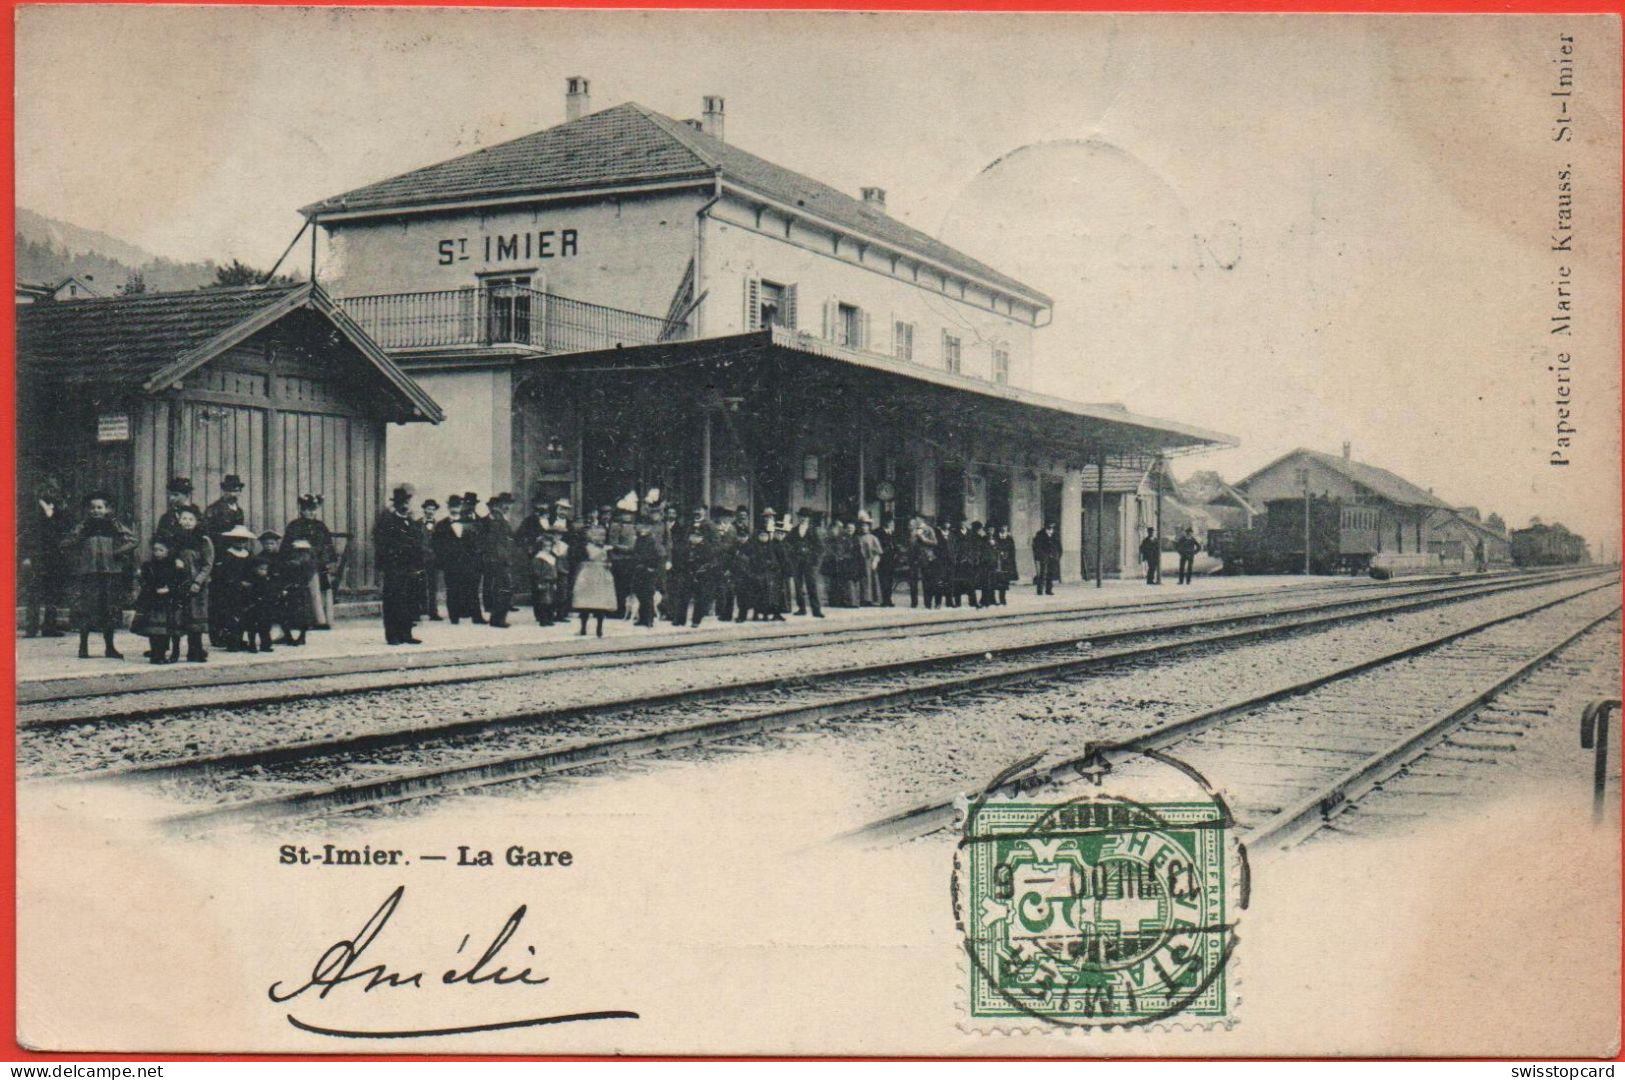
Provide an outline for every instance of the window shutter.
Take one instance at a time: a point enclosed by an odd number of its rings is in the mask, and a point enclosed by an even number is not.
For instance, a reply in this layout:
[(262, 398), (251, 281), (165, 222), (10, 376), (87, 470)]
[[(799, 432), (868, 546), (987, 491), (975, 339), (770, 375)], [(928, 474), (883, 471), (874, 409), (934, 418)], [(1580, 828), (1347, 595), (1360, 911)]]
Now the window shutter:
[(860, 311), (860, 348), (866, 350), (870, 349), (872, 339), (871, 332), (871, 317), (869, 311)]
[(783, 306), (782, 317), (784, 326), (791, 331), (798, 329), (797, 314), (797, 293), (795, 284), (785, 286), (783, 297)]
[(823, 317), (822, 338), (826, 341), (834, 342), (835, 338), (835, 329), (837, 317), (836, 307), (834, 301), (826, 301), (823, 307)]
[(744, 292), (745, 314), (743, 325), (746, 331), (755, 331), (761, 329), (760, 320), (760, 278), (753, 276), (747, 276), (744, 281)]

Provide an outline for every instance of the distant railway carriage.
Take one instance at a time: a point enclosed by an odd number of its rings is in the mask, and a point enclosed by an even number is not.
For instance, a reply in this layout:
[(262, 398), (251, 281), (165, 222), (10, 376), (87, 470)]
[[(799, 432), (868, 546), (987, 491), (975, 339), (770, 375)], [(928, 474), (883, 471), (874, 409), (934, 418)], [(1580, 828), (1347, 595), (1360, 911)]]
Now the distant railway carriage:
[[(1305, 537), (1304, 499), (1298, 498), (1268, 499), (1265, 513), (1256, 519), (1252, 529), (1216, 529), (1209, 532), (1208, 552), (1223, 561), (1226, 574), (1258, 574), (1301, 573), (1304, 567)], [(1340, 500), (1311, 497), (1309, 516), (1310, 571), (1315, 574), (1359, 574), (1368, 572), (1379, 549), (1376, 528), (1377, 510), (1366, 506), (1345, 504)]]
[(1589, 552), (1584, 538), (1571, 532), (1561, 524), (1548, 525), (1537, 522), (1524, 529), (1513, 530), (1511, 534), (1512, 559), (1519, 566), (1573, 565), (1589, 561)]

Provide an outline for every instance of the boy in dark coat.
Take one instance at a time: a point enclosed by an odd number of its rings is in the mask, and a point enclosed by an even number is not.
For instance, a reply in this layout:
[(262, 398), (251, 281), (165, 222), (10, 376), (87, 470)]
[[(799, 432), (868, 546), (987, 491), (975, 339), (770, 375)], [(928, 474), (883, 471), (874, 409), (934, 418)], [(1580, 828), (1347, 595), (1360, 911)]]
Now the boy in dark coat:
[(122, 654), (114, 647), (114, 635), (122, 621), (122, 613), (131, 571), (131, 557), (137, 545), (135, 533), (113, 517), (113, 504), (110, 494), (97, 491), (85, 498), (86, 517), (63, 542), (75, 583), (74, 620), (80, 632), (79, 658), (89, 658), (88, 641), (90, 632), (101, 632), (104, 642), (104, 656), (121, 660)]
[(276, 575), (281, 535), (271, 529), (259, 535), (260, 552), (251, 559), (249, 568), (251, 587), (249, 608), (245, 614), (244, 629), (250, 652), (273, 652), (271, 628), (281, 615), (282, 606)]

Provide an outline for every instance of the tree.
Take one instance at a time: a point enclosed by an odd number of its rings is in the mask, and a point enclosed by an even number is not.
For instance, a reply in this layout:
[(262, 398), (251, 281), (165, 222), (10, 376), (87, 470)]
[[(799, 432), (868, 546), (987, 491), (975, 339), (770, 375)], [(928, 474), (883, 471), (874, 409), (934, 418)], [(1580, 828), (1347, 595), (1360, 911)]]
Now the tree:
[(1507, 527), (1505, 522), (1499, 514), (1491, 512), (1485, 520), (1485, 525), (1504, 536), (1507, 532)]
[[(215, 270), (216, 279), (212, 287), (230, 287), (258, 285), (265, 283), (266, 273), (249, 266), (234, 258), (228, 265), (217, 266)], [(268, 283), (280, 285), (291, 284), (297, 280), (287, 275), (278, 275)]]
[(139, 270), (130, 272), (125, 282), (119, 289), (119, 295), (130, 296), (145, 294), (149, 289), (144, 274)]

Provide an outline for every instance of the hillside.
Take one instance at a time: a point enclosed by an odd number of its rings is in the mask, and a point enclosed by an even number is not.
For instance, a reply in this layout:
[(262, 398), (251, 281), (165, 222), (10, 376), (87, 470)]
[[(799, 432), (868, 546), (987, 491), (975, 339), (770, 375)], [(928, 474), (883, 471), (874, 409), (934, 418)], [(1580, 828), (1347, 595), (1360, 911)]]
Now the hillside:
[(114, 295), (139, 273), (148, 291), (185, 291), (216, 283), (216, 263), (211, 260), (192, 262), (170, 260), (113, 236), (17, 207), (14, 240), (15, 274), (20, 283), (53, 284), (72, 274), (84, 278), (103, 295)]

